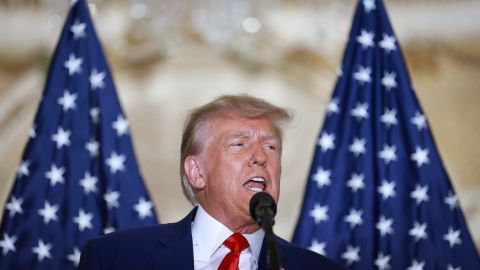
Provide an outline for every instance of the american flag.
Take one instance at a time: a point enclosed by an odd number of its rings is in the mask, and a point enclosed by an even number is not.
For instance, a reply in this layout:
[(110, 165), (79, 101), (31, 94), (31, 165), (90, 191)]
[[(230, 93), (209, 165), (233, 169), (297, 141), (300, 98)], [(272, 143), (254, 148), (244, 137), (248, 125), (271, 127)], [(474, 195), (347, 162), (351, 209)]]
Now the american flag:
[(157, 223), (156, 215), (138, 169), (129, 133), (129, 124), (121, 108), (110, 71), (95, 31), (85, 0), (79, 0), (72, 5), (52, 60), (42, 99), (29, 134), (29, 140), (17, 170), (14, 185), (7, 200), (0, 230), (0, 269), (74, 269), (78, 265), (81, 249), (87, 240), (114, 230)]
[(341, 68), (338, 72), (338, 80), (326, 112), (326, 117), (318, 139), (305, 193), (303, 205), (293, 239), (294, 243), (325, 255), (350, 269), (400, 269), (404, 270), (437, 269), (453, 270), (480, 269), (480, 261), (452, 187), (437, 150), (425, 116), (416, 97), (399, 47), (382, 1), (364, 0), (358, 4)]

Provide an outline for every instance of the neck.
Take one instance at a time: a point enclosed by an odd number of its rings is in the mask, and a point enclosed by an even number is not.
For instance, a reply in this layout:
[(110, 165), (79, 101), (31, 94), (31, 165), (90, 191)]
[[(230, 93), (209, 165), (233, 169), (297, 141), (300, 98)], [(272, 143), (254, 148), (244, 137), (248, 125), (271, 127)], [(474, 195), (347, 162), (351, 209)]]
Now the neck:
[(212, 217), (221, 223), (231, 231), (235, 233), (246, 234), (250, 234), (255, 232), (260, 229), (259, 225), (249, 216), (241, 215), (233, 216), (229, 213), (222, 213), (218, 211), (213, 210), (204, 205), (201, 205), (204, 210)]
[(260, 227), (255, 223), (253, 224), (251, 224), (243, 225), (239, 227), (230, 226), (226, 225), (232, 232), (234, 232), (242, 234), (250, 234), (256, 232)]

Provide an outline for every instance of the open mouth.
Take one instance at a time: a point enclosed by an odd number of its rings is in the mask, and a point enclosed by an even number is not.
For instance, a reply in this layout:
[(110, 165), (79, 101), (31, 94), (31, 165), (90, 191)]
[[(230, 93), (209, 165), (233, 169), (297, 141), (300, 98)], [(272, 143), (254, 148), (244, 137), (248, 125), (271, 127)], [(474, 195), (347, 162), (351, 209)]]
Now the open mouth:
[(265, 183), (265, 179), (262, 177), (251, 177), (244, 185), (244, 187), (251, 191), (256, 192), (260, 192), (264, 191), (266, 186)]

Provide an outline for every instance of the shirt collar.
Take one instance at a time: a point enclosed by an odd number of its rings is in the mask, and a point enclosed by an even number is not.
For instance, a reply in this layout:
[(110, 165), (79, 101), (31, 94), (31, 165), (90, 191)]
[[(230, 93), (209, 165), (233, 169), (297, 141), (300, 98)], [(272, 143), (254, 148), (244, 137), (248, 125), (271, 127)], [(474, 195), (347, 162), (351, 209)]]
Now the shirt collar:
[[(224, 225), (211, 216), (199, 205), (194, 221), (192, 223), (192, 235), (193, 241), (197, 244), (200, 251), (205, 255), (210, 258), (214, 253), (233, 232), (231, 231)], [(242, 234), (247, 240), (254, 255), (255, 260), (258, 266), (258, 261), (265, 232), (261, 228), (255, 232), (250, 234)]]

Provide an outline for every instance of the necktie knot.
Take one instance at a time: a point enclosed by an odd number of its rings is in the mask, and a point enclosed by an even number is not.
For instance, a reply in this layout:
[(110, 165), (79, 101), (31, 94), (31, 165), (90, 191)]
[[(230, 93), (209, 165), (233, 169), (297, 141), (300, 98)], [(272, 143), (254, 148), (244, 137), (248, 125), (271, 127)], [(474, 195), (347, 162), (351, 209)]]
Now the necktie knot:
[(249, 247), (249, 243), (244, 236), (238, 233), (234, 233), (223, 242), (226, 247), (230, 249), (230, 251), (224, 258), (219, 266), (218, 270), (239, 270), (239, 260), (241, 251)]
[(238, 233), (234, 233), (228, 238), (224, 241), (224, 245), (230, 249), (232, 253), (233, 252), (235, 253), (239, 253), (250, 246), (248, 242), (244, 236)]

